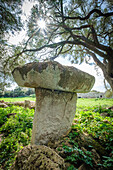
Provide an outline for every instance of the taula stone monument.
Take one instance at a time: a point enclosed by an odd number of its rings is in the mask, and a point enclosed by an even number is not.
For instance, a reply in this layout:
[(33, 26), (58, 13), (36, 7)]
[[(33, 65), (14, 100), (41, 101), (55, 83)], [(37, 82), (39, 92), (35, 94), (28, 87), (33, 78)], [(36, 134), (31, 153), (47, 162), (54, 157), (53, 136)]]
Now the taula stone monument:
[(95, 78), (91, 75), (73, 67), (65, 66), (62, 65), (57, 62), (53, 61), (50, 61), (46, 62), (37, 62), (29, 63), (21, 67), (18, 67), (14, 69), (13, 73), (12, 73), (15, 80), (19, 86), (35, 88), (36, 98), (36, 105), (34, 119), (33, 124), (32, 137), (31, 144), (46, 144), (50, 141), (54, 141), (54, 140), (59, 138), (66, 134), (69, 130), (72, 124), (75, 114), (76, 108), (77, 94), (75, 93), (82, 93), (89, 92), (93, 86), (95, 81)]

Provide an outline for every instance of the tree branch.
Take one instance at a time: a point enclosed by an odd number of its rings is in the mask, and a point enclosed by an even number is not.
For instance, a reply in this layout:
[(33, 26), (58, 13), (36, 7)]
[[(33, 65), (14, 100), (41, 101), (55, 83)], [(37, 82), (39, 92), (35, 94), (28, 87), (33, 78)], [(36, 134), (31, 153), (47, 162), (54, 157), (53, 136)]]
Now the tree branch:
[(100, 61), (96, 56), (96, 55), (87, 49), (85, 49), (88, 54), (92, 56), (95, 63), (103, 70), (105, 67), (103, 63), (101, 62)]
[(81, 41), (81, 45), (82, 45), (87, 48), (99, 55), (99, 56), (104, 58), (107, 59), (107, 55), (99, 50), (93, 46), (89, 44), (82, 42)]
[(36, 33), (40, 31), (40, 27), (38, 30), (37, 28), (34, 32), (33, 34), (32, 32), (32, 34), (28, 39), (25, 44), (25, 47), (22, 49), (25, 50), (27, 46), (27, 45), (30, 40)]
[[(103, 13), (98, 9), (94, 9), (92, 10), (88, 13), (89, 14), (84, 17), (76, 16), (78, 17), (74, 17), (62, 16), (66, 19), (75, 19), (84, 20), (89, 19), (92, 14), (95, 13), (99, 14), (100, 15), (96, 17), (100, 17), (101, 16), (108, 17), (113, 15), (113, 12)], [(58, 17), (63, 17), (61, 16), (55, 16)]]
[(87, 24), (85, 25), (83, 25), (79, 27), (75, 27), (69, 29), (71, 30), (80, 30), (86, 28), (90, 28), (92, 26)]
[[(107, 55), (99, 50), (97, 49), (101, 49), (106, 52), (107, 50), (108, 52), (109, 47), (107, 47), (100, 44), (96, 44), (93, 42), (89, 40), (85, 37), (84, 36), (80, 36), (73, 34), (72, 30), (70, 28), (65, 25), (63, 25), (63, 28), (70, 33), (71, 36), (74, 40), (74, 44), (77, 45), (81, 45), (91, 50), (100, 56), (104, 58), (107, 58)], [(80, 41), (80, 39), (82, 40), (84, 41)], [(104, 48), (106, 47), (106, 51)]]
[(61, 8), (62, 20), (63, 24), (64, 22), (65, 21), (63, 15), (64, 17), (63, 12), (63, 0), (61, 0)]
[(70, 51), (73, 47), (73, 45), (71, 45), (70, 48), (60, 53), (63, 54), (64, 54)]
[(99, 44), (96, 32), (93, 26), (93, 24), (91, 27), (93, 39), (96, 45), (97, 44), (98, 45)]
[(87, 25), (83, 25), (79, 27), (69, 28), (72, 30), (80, 30), (86, 28), (91, 28), (92, 33), (94, 41), (96, 44), (99, 44), (96, 32), (93, 26), (94, 25), (89, 25), (85, 24)]
[[(24, 50), (20, 53), (19, 54), (19, 55), (26, 52), (35, 52), (40, 51), (45, 48), (55, 48), (60, 45), (62, 45), (60, 46), (67, 44), (75, 44), (75, 41), (70, 41), (66, 40), (68, 41), (63, 41), (56, 43), (51, 44), (47, 44), (41, 47), (34, 49), (28, 49)], [(76, 44), (80, 45), (78, 40), (77, 42), (76, 40)]]
[(94, 47), (106, 52), (109, 50), (110, 50), (108, 46), (103, 45), (99, 43), (97, 43), (95, 44), (94, 42), (83, 36), (79, 36), (74, 34), (75, 37), (80, 39), (84, 41), (86, 43), (93, 46)]
[(62, 46), (61, 47), (61, 48), (59, 52), (58, 51), (58, 54), (56, 50), (56, 55), (50, 58), (50, 60), (55, 60), (59, 55), (63, 49), (64, 45)]

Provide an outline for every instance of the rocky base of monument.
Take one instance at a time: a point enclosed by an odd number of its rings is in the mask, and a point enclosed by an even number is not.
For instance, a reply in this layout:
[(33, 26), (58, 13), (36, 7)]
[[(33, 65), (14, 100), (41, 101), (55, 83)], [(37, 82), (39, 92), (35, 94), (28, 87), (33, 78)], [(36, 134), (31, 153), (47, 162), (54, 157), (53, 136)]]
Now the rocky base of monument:
[[(100, 158), (104, 155), (108, 155), (104, 147), (100, 145), (100, 143), (95, 140), (89, 135), (86, 133), (81, 133), (73, 139), (75, 140), (70, 140), (70, 135), (65, 136), (62, 138), (58, 140), (53, 142), (49, 142), (47, 146), (43, 145), (30, 145), (25, 147), (18, 153), (15, 161), (10, 169), (11, 170), (51, 170), (66, 170), (70, 168), (75, 167), (79, 170), (95, 170), (99, 169), (100, 170), (104, 170), (98, 165), (102, 163)], [(76, 155), (76, 159), (75, 161), (69, 160), (67, 160), (67, 156), (68, 158), (72, 158), (72, 155)], [(77, 147), (73, 145), (73, 142), (78, 144), (79, 145), (79, 149), (77, 149)], [(90, 149), (90, 155), (86, 155), (88, 154), (89, 146), (93, 146)], [(75, 133), (74, 132), (73, 128), (70, 133), (71, 134)], [(86, 156), (87, 158), (83, 157)], [(86, 161), (89, 160), (89, 162)], [(91, 158), (91, 163), (90, 161)]]
[(46, 146), (42, 145), (37, 146), (35, 145), (30, 145), (28, 146), (23, 148), (18, 154), (14, 163), (10, 169), (11, 170), (61, 170), (65, 169), (64, 159), (59, 156), (54, 150)]

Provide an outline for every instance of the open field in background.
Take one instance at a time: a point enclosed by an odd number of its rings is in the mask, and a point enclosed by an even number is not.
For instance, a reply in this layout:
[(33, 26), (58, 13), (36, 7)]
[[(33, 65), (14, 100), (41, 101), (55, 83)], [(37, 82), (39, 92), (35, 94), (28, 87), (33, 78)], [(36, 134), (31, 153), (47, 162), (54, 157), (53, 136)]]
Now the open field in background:
[[(109, 99), (79, 98), (77, 100), (77, 108), (71, 131), (62, 141), (62, 143), (60, 142), (58, 146), (53, 144), (56, 151), (59, 155), (61, 155), (70, 166), (66, 170), (77, 170), (84, 162), (88, 169), (95, 170), (111, 170), (113, 167), (113, 110), (107, 108), (113, 106), (113, 99)], [(0, 135), (1, 133), (0, 140), (0, 170), (9, 170), (11, 166), (15, 159), (15, 155), (25, 146), (30, 144), (32, 132), (32, 128), (34, 113), (34, 109), (25, 108), (17, 106), (13, 106), (5, 108), (0, 108)], [(11, 102), (22, 101), (26, 100), (35, 101), (35, 97), (21, 97), (17, 98), (0, 98), (0, 100), (4, 100), (6, 102)], [(96, 154), (97, 158), (93, 156)], [(51, 147), (53, 146), (48, 146)]]
[(22, 101), (26, 100), (35, 101), (37, 99), (34, 97), (17, 97), (15, 98), (0, 98), (0, 100), (4, 100), (6, 102), (11, 102)]
[(113, 99), (109, 99), (101, 98), (102, 99), (96, 98), (78, 98), (77, 101), (77, 111), (83, 109), (88, 108), (86, 109), (90, 108), (89, 109), (92, 107), (108, 107), (113, 106)]
[[(107, 99), (103, 98), (99, 99), (101, 98), (78, 98), (77, 101), (77, 109), (85, 109), (87, 107), (91, 108), (89, 107), (94, 107), (98, 106), (99, 108), (99, 106), (104, 107), (108, 107), (113, 106), (113, 98), (111, 99)], [(0, 100), (4, 100), (6, 102), (11, 102), (22, 101), (27, 100), (34, 101), (37, 99), (34, 97), (18, 97), (16, 98), (0, 98)]]

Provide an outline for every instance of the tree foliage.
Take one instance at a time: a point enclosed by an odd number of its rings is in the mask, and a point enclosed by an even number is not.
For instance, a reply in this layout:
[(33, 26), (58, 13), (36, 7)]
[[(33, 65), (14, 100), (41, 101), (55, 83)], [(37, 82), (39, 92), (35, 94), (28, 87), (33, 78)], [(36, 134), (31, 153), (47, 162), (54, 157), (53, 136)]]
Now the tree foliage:
[[(71, 61), (75, 63), (82, 63), (84, 60), (87, 64), (92, 57), (95, 63), (95, 64), (99, 66), (102, 70), (106, 80), (108, 81), (113, 90), (113, 3), (109, 0), (96, 0), (98, 1), (92, 0), (59, 0), (47, 1), (39, 0), (37, 4), (33, 6), (31, 14), (28, 21), (28, 28), (27, 32), (29, 39), (20, 47), (20, 51), (16, 52), (14, 56), (7, 60), (11, 62), (12, 59), (16, 61), (20, 57), (35, 57), (35, 59), (44, 60), (49, 60), (47, 59), (53, 60), (60, 55), (65, 56), (70, 56)], [(43, 19), (47, 26), (43, 29), (39, 23), (39, 21)]]
[[(9, 83), (11, 80), (9, 76), (8, 76), (10, 73), (10, 69), (9, 71), (8, 66), (10, 65), (10, 61), (8, 64), (7, 68), (5, 68), (4, 63), (8, 58), (11, 58), (12, 52), (14, 46), (10, 46), (8, 43), (8, 40), (10, 36), (16, 32), (21, 30), (22, 26), (22, 22), (21, 18), (22, 8), (21, 9), (23, 1), (24, 0), (0, 0), (0, 89), (4, 90), (5, 85), (9, 85)], [(5, 80), (7, 80), (7, 84), (6, 82)]]
[(22, 3), (22, 0), (9, 0), (11, 1), (5, 0), (0, 0), (0, 38), (4, 38), (2, 37), (7, 33), (12, 32), (10, 33), (14, 33), (14, 31), (20, 30), (22, 25), (21, 20), (20, 14), (22, 13), (21, 7)]

